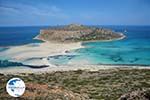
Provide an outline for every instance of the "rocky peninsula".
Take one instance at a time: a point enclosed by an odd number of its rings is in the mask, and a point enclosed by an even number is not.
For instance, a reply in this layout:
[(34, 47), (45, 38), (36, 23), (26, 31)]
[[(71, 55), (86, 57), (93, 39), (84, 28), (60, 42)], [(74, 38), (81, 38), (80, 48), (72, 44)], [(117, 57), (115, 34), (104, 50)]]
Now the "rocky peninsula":
[(59, 27), (53, 27), (48, 29), (44, 29), (40, 30), (40, 34), (36, 37), (36, 39), (45, 40), (43, 41), (57, 42), (61, 42), (65, 43), (70, 42), (74, 42), (91, 41), (96, 41), (98, 40), (103, 41), (121, 39), (125, 37), (126, 36), (121, 33), (112, 31), (112, 30), (102, 28), (92, 27), (83, 25), (73, 24), (69, 24), (71, 25), (67, 25)]

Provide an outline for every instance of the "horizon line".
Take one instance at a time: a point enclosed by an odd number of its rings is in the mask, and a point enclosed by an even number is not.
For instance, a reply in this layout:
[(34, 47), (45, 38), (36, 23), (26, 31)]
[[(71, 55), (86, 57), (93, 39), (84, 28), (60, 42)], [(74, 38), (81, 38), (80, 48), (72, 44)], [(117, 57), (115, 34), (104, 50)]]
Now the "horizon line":
[[(44, 27), (56, 26), (60, 26), (71, 25), (69, 24), (55, 24), (53, 25), (9, 25), (11, 26), (7, 25), (1, 26), (0, 24), (0, 27), (39, 27), (43, 26)], [(127, 25), (123, 25), (121, 24), (122, 25), (117, 24), (119, 25), (115, 24), (114, 25), (112, 24), (108, 25), (102, 24), (81, 24), (79, 25), (92, 26), (150, 26), (150, 25), (129, 25), (131, 24)]]

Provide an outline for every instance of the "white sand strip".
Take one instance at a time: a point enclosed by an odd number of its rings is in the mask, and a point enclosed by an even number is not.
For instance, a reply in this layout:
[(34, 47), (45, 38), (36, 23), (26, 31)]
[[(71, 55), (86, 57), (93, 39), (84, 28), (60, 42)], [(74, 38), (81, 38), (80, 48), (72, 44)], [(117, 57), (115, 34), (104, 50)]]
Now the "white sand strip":
[[(81, 48), (83, 47), (80, 42), (76, 43), (57, 43), (43, 42), (45, 43), (40, 43), (36, 46), (32, 46), (31, 44), (20, 46), (11, 47), (11, 48), (5, 51), (1, 52), (0, 51), (0, 56), (4, 56), (5, 58), (5, 56), (10, 58), (14, 61), (23, 62), (28, 59), (31, 58), (45, 57), (46, 59), (49, 56), (61, 54), (65, 54), (66, 51), (69, 51), (75, 49)], [(35, 59), (33, 62), (29, 62), (26, 64), (35, 65), (40, 65), (38, 64), (43, 65), (49, 65), (47, 60), (46, 62), (46, 60), (44, 59), (38, 60), (36, 61)]]
[(144, 67), (146, 66), (129, 66), (113, 65), (66, 65), (62, 66), (54, 66), (43, 68), (35, 69), (27, 67), (16, 67), (4, 68), (0, 70), (0, 73), (5, 74), (13, 74), (28, 73), (36, 73), (38, 74), (43, 73), (47, 73), (57, 71), (66, 71), (81, 70), (96, 71), (100, 70), (113, 69), (121, 68), (122, 69), (150, 69), (150, 66)]

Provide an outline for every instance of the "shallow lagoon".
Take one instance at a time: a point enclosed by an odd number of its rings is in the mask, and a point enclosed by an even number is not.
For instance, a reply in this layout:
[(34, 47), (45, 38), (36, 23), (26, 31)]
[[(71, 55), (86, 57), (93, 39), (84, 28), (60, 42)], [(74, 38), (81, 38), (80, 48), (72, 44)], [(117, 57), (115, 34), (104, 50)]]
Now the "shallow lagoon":
[[(71, 51), (70, 55), (71, 54), (77, 54), (77, 56), (71, 59), (68, 59), (63, 56), (56, 59), (55, 58), (51, 60), (50, 61), (50, 62), (58, 64), (116, 64), (143, 65), (150, 65), (150, 26), (125, 26), (107, 26), (107, 27), (115, 30), (116, 31), (123, 32), (126, 36), (126, 38), (122, 40), (105, 42), (99, 42), (101, 41), (93, 42), (88, 42), (81, 44), (86, 47), (77, 50)], [(124, 30), (127, 30), (127, 32), (124, 32)], [(65, 58), (65, 62), (64, 60)]]
[[(118, 32), (123, 32), (126, 36), (126, 38), (122, 40), (105, 42), (99, 42), (101, 41), (93, 42), (87, 42), (81, 44), (86, 48), (83, 48), (71, 51), (64, 55), (49, 56), (47, 59), (50, 63), (58, 65), (73, 64), (120, 64), (139, 65), (150, 65), (150, 26), (96, 26), (98, 27), (102, 27), (111, 29)], [(0, 28), (0, 52), (2, 52), (8, 49), (10, 49), (6, 46), (18, 45), (31, 44), (28, 46), (38, 46), (37, 44), (42, 41), (37, 41), (32, 39), (38, 34), (38, 33), (40, 29), (45, 27), (24, 27), (26, 28), (20, 27), (11, 28), (7, 27), (9, 28)], [(5, 57), (0, 55), (0, 60), (12, 60), (8, 58), (10, 57)], [(33, 59), (35, 58), (31, 59), (29, 60), (35, 60)], [(123, 31), (127, 30), (127, 32)], [(26, 38), (22, 37), (26, 36)]]

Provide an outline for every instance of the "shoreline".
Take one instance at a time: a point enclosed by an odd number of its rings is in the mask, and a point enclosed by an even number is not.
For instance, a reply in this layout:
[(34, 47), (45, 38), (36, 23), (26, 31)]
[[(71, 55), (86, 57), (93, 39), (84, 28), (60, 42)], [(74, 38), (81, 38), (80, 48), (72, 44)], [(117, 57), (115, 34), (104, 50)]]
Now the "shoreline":
[(23, 67), (21, 66), (17, 67), (1, 68), (0, 74), (15, 74), (30, 73), (40, 74), (45, 73), (60, 72), (67, 71), (75, 71), (79, 70), (90, 71), (108, 70), (123, 69), (150, 69), (150, 66), (136, 66), (120, 65), (91, 65), (85, 64), (87, 65), (69, 65), (55, 66), (51, 66), (44, 68), (39, 68), (35, 69), (37, 68), (33, 69), (35, 68)]
[[(37, 43), (37, 46), (32, 46), (35, 44), (30, 44), (19, 46), (14, 46), (9, 48), (11, 49), (4, 51), (4, 54), (9, 55), (14, 59), (14, 60), (23, 62), (24, 61), (27, 59), (31, 58), (42, 57), (42, 59), (29, 62), (27, 62), (28, 64), (32, 66), (41, 65), (48, 65), (48, 67), (42, 68), (33, 68), (21, 66), (15, 67), (0, 68), (1, 69), (0, 73), (6, 74), (13, 73), (11, 74), (28, 73), (41, 73), (59, 71), (66, 71), (83, 70), (96, 71), (100, 70), (113, 69), (121, 68), (136, 69), (150, 69), (150, 66), (136, 65), (122, 65), (104, 64), (98, 65), (84, 64), (86, 65), (79, 64), (71, 65), (73, 64), (63, 65), (58, 65), (60, 66), (50, 64), (46, 58), (49, 56), (62, 55), (67, 54), (66, 51), (74, 50), (75, 49), (83, 48), (85, 47), (81, 44), (86, 42), (84, 41), (83, 42), (67, 43), (63, 43), (49, 42), (45, 40), (38, 38), (38, 36), (37, 36), (33, 39), (36, 39), (44, 41), (43, 43)], [(122, 37), (118, 39), (106, 40), (106, 42), (111, 41), (120, 40), (125, 38), (126, 36), (122, 34)], [(87, 42), (97, 42), (95, 41), (86, 41)], [(97, 40), (98, 42), (102, 40)]]
[(122, 37), (114, 39), (106, 40), (96, 40), (86, 41), (82, 41), (82, 43), (86, 43), (95, 42), (109, 42), (121, 40), (125, 39), (126, 37), (124, 34), (120, 33), (119, 33)]
[[(46, 42), (34, 44), (34, 43), (29, 44), (20, 46), (15, 46), (11, 47), (7, 50), (0, 52), (0, 55), (3, 57), (8, 57), (10, 61), (19, 62), (23, 63), (25, 65), (43, 65), (56, 66), (51, 64), (47, 61), (46, 57), (47, 58), (49, 56), (61, 55), (66, 54), (66, 51), (75, 50), (73, 49), (83, 48), (83, 45), (82, 47), (81, 42), (75, 43), (55, 43), (47, 42), (46, 40)], [(32, 59), (33, 58), (38, 58), (33, 61), (28, 61), (28, 59)], [(40, 59), (41, 58), (43, 59)]]

